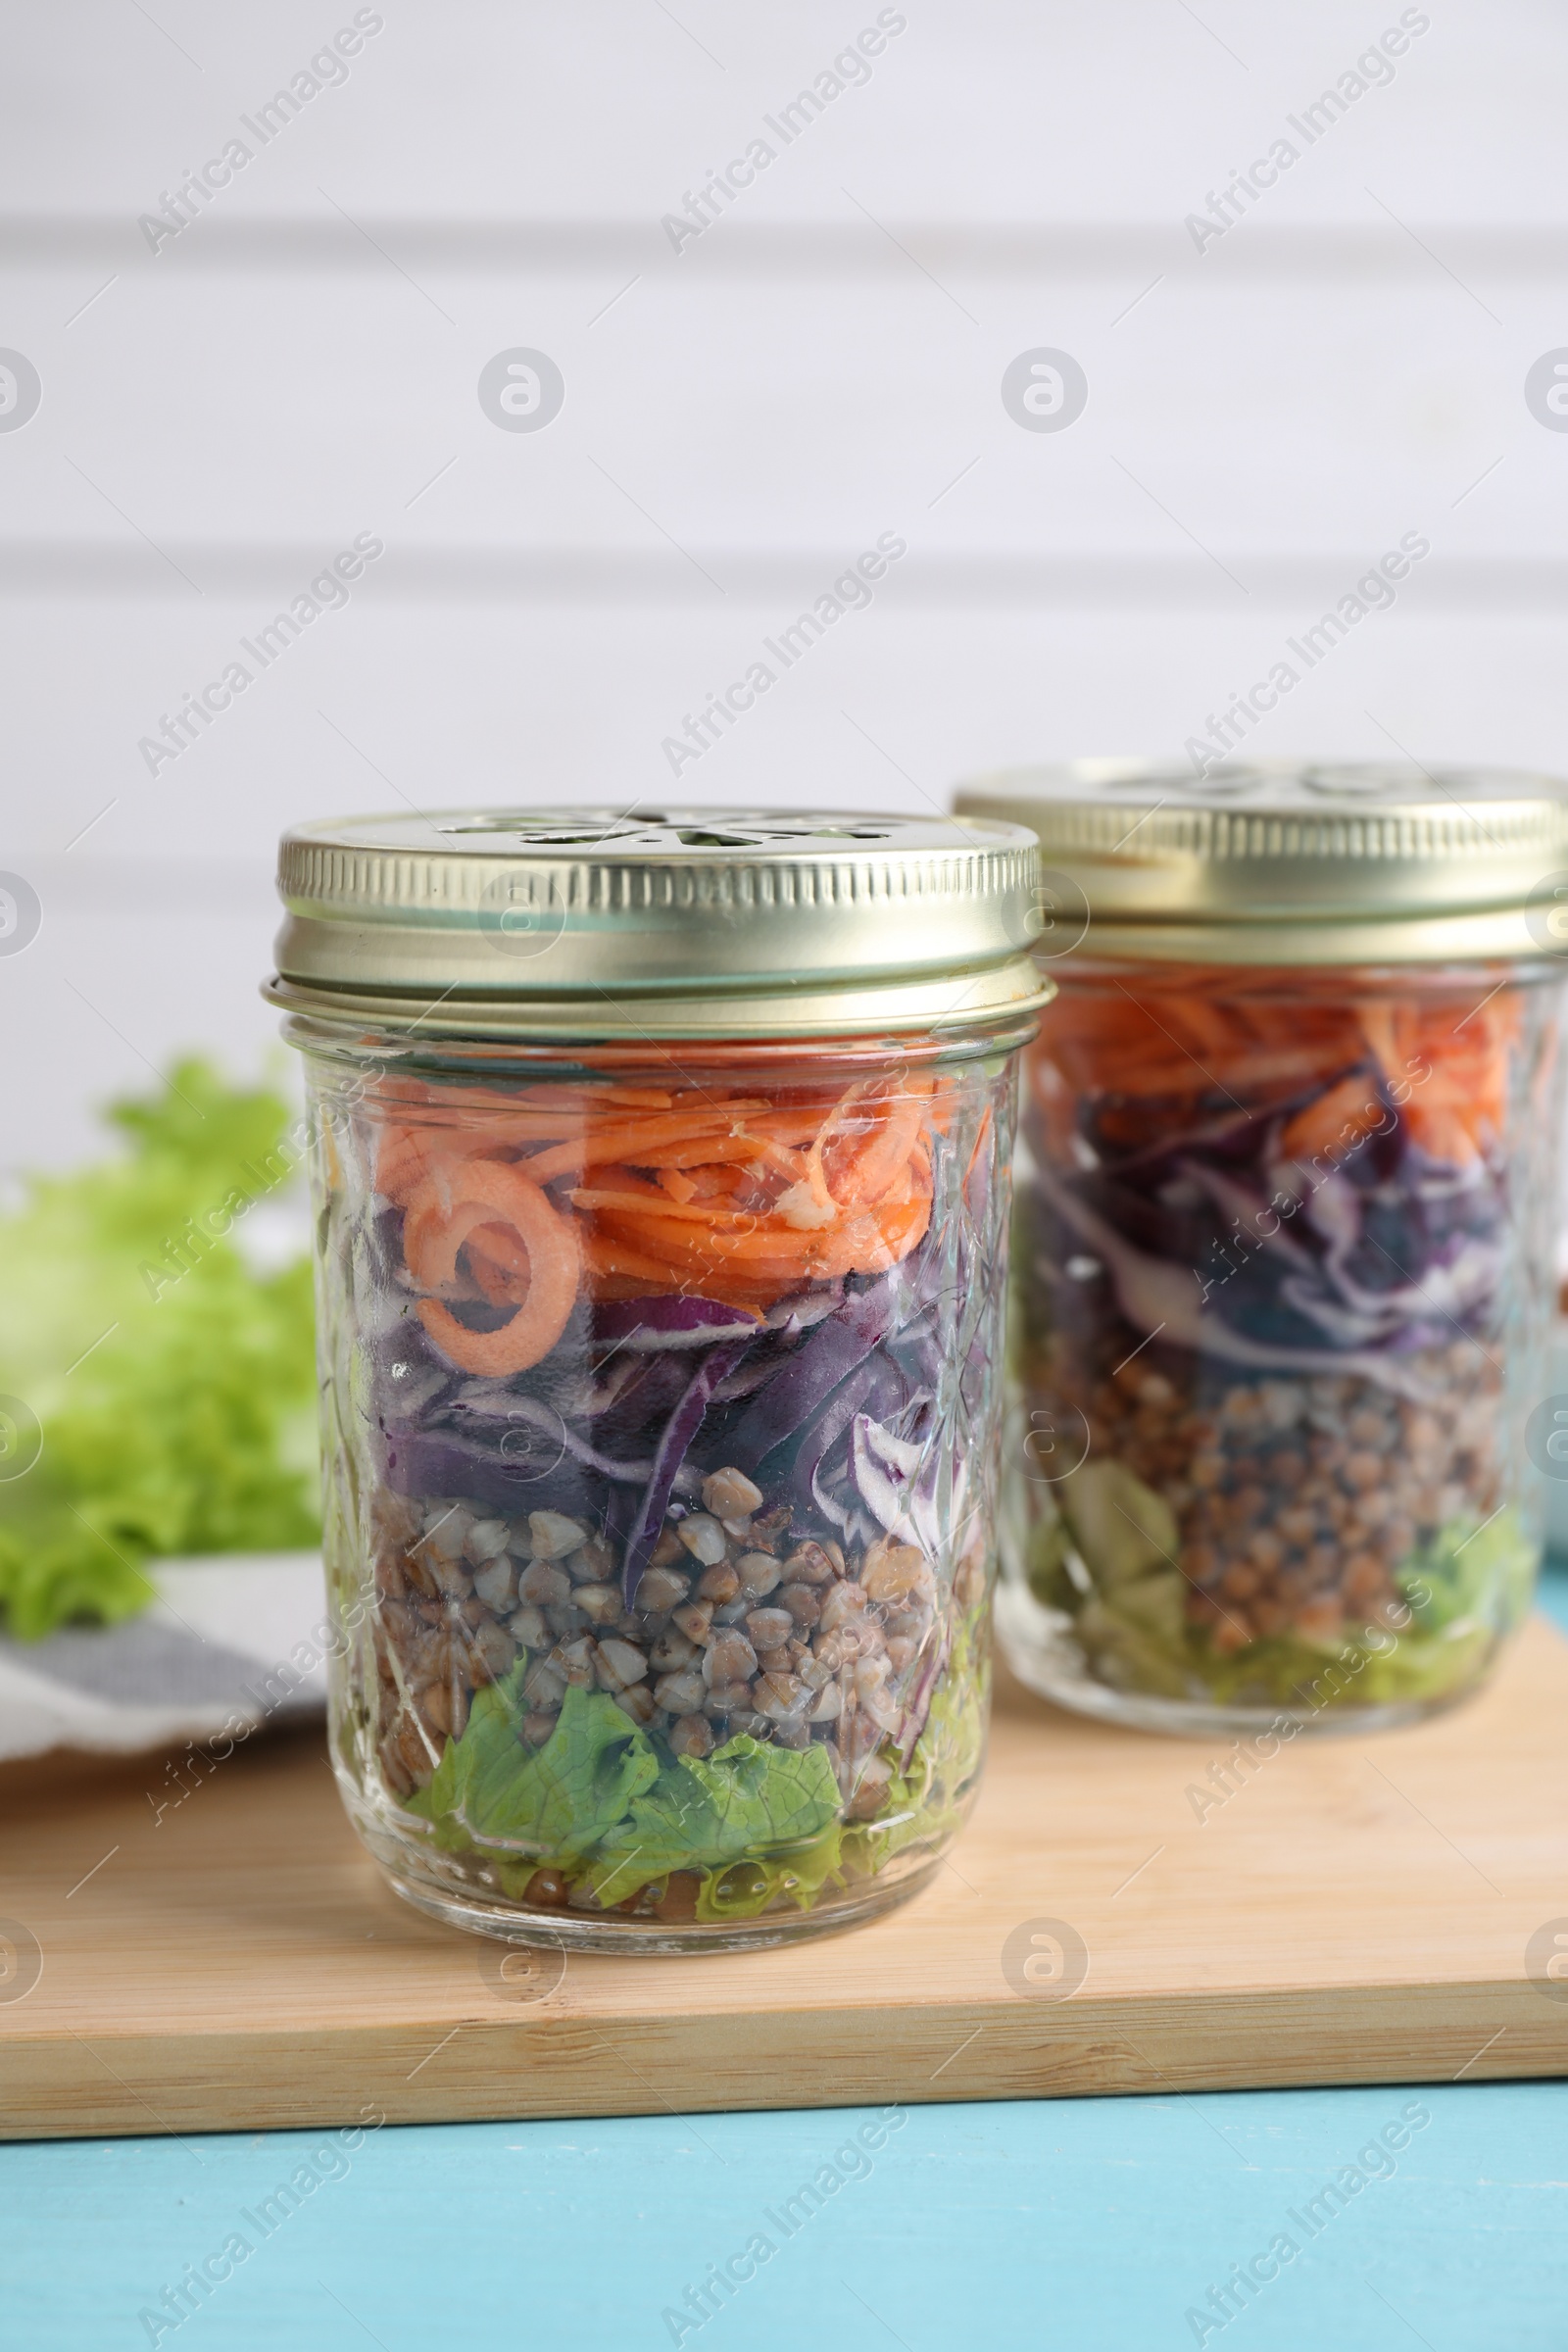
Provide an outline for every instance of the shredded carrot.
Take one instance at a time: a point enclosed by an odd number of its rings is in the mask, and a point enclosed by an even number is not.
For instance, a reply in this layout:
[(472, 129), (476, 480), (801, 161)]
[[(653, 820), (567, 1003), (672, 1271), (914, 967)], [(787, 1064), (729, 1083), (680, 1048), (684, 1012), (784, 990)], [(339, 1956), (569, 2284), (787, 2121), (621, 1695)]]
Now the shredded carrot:
[(906, 1255), (923, 1234), (929, 1219), (929, 1200), (922, 1198), (849, 1217), (834, 1226), (798, 1230), (777, 1219), (741, 1216), (731, 1228), (684, 1224), (673, 1209), (643, 1213), (642, 1206), (607, 1205), (599, 1211), (600, 1221), (673, 1268), (691, 1274), (732, 1266), (749, 1269), (754, 1278), (778, 1280), (777, 1296), (810, 1278), (828, 1279), (854, 1272), (880, 1271)]
[(595, 1297), (607, 1297), (606, 1281), (616, 1278), (640, 1286), (625, 1296), (664, 1295), (671, 1288), (670, 1271), (661, 1260), (640, 1251), (631, 1245), (591, 1227), (585, 1227), (579, 1239), (584, 1269), (593, 1282)]
[(692, 1202), (681, 1202), (664, 1195), (659, 1187), (606, 1189), (602, 1187), (575, 1189), (567, 1196), (574, 1207), (590, 1211), (620, 1207), (640, 1214), (648, 1201), (656, 1204), (652, 1213), (703, 1223), (755, 1227), (765, 1220), (760, 1212)]
[[(990, 1140), (993, 1124), (991, 1104), (987, 1102), (979, 1123), (973, 1148), (963, 1180), (965, 1196)], [(927, 1161), (927, 1173), (929, 1177), (929, 1166)]]
[(1498, 1146), (1506, 1129), (1513, 1050), (1520, 1029), (1520, 1007), (1514, 991), (1505, 990), (1480, 1002), (1396, 1001), (1380, 1056), (1415, 1140), (1435, 1157), (1465, 1166)]
[(826, 1105), (801, 1105), (746, 1115), (746, 1131), (748, 1135), (801, 1148), (808, 1147), (815, 1139), (825, 1119), (830, 1116), (840, 1098), (834, 1097)]
[(1071, 1153), (1085, 1102), (1093, 1102), (1098, 1141), (1130, 1150), (1144, 1146), (1175, 1117), (1207, 1118), (1278, 1105), (1288, 1114), (1283, 1147), (1295, 1158), (1349, 1148), (1379, 1126), (1392, 1100), (1409, 1136), (1435, 1158), (1463, 1167), (1496, 1151), (1506, 1130), (1521, 1016), (1519, 996), (1498, 971), (1478, 971), (1471, 992), (1423, 985), (1357, 996), (1354, 981), (1302, 988), (1299, 974), (1251, 972), (1243, 986), (1231, 969), (1188, 967), (1167, 976), (1065, 986), (1048, 1012), (1028, 1064), (1030, 1091), (1050, 1151)]
[(657, 1182), (622, 1164), (607, 1163), (597, 1170), (600, 1185), (625, 1192), (658, 1202), (666, 1199)]
[(1362, 1060), (1366, 1045), (1349, 1005), (1204, 993), (1208, 984), (1223, 989), (1227, 979), (1195, 972), (1176, 988), (1142, 979), (1135, 989), (1063, 989), (1043, 1024), (1036, 1059), (1056, 1066), (1075, 1093), (1137, 1099), (1285, 1095), (1305, 1083), (1329, 1080)]
[(1386, 1107), (1372, 1079), (1366, 1073), (1345, 1079), (1311, 1101), (1284, 1126), (1281, 1146), (1288, 1157), (1309, 1162), (1316, 1154), (1332, 1151), (1348, 1152), (1386, 1122)]
[(675, 1101), (674, 1095), (662, 1090), (557, 1082), (520, 1089), (514, 1099), (517, 1103), (536, 1104), (555, 1115), (568, 1107), (597, 1110), (609, 1102), (624, 1108), (667, 1110)]
[(745, 1190), (751, 1181), (750, 1163), (736, 1162), (706, 1163), (688, 1172), (678, 1171), (693, 1188), (692, 1198), (702, 1200), (733, 1197)]
[[(813, 1282), (886, 1269), (917, 1246), (932, 1213), (931, 1140), (938, 1106), (951, 1117), (953, 1084), (902, 1068), (832, 1087), (787, 1087), (770, 1096), (731, 1088), (539, 1085), (516, 1090), (387, 1083), (375, 1106), (375, 1188), (404, 1210), (404, 1256), (426, 1329), (449, 1360), (467, 1371), (502, 1376), (535, 1364), (557, 1344), (583, 1285), (595, 1299), (689, 1293), (760, 1311)], [(496, 1331), (475, 1331), (455, 1311), (479, 1304), (512, 1312)]]
[(524, 1163), (532, 1180), (541, 1185), (599, 1161), (624, 1159), (640, 1165), (654, 1164), (650, 1156), (664, 1148), (728, 1136), (732, 1122), (724, 1116), (674, 1113), (638, 1122), (586, 1129), (571, 1140), (533, 1155)]
[(413, 1192), (433, 1170), (449, 1162), (477, 1157), (501, 1159), (509, 1149), (548, 1141), (562, 1132), (563, 1122), (557, 1120), (540, 1129), (521, 1130), (494, 1123), (468, 1130), (443, 1124), (420, 1127), (385, 1125), (376, 1134), (375, 1189), (403, 1206)]
[(654, 1167), (685, 1169), (756, 1162), (778, 1170), (794, 1182), (806, 1174), (806, 1159), (801, 1153), (766, 1138), (755, 1135), (749, 1128), (739, 1133), (688, 1144), (650, 1148), (650, 1155), (644, 1158), (641, 1146), (628, 1150), (625, 1156), (630, 1164)]
[[(844, 1206), (870, 1204), (882, 1198), (908, 1161), (925, 1117), (932, 1090), (930, 1079), (875, 1081), (865, 1088), (852, 1089), (817, 1135), (811, 1156), (821, 1168), (832, 1199)], [(845, 1116), (853, 1096), (871, 1106), (871, 1118)]]

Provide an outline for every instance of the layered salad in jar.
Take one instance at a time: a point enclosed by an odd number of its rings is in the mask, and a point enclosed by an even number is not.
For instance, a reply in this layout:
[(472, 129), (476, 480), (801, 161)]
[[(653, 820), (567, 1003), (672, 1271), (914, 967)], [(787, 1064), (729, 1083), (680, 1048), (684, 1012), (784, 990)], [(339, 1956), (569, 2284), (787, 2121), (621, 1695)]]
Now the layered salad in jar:
[(1000, 1446), (1000, 1321), (1011, 1133), (1010, 1063), (867, 1052), (841, 1061), (665, 1054), (649, 1048), (646, 1069), (496, 1076), (380, 1071), (367, 1082), (320, 1060), (323, 1388), (328, 1400), (329, 1569), (345, 1622), (358, 1627), (337, 1760), (356, 1819), (402, 1890), (430, 1909), (538, 1921), (602, 1945), (616, 1927), (685, 1944), (743, 1921), (831, 1924), (866, 1913), (928, 1870), (960, 1824), (982, 1762), (988, 1689), (987, 1616)]
[(1018, 1185), (1008, 1654), (1030, 1682), (1071, 1704), (1170, 1729), (1216, 1710), (1326, 1723), (1356, 1713), (1418, 1712), (1469, 1689), (1527, 1606), (1540, 1552), (1540, 1524), (1519, 1435), (1536, 1394), (1548, 1297), (1529, 1269), (1550, 1263), (1549, 1149), (1560, 1084), (1546, 992), (1488, 972), (1428, 975), (1402, 986), (1347, 975), (1263, 974), (1147, 967), (1072, 975), (1029, 1057)]

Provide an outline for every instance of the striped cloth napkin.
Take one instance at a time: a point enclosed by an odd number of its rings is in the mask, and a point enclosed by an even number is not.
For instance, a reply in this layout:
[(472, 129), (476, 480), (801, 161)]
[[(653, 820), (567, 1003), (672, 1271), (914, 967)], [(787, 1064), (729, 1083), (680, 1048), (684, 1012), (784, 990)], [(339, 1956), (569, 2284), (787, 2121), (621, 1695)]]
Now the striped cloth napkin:
[(37, 1755), (58, 1747), (117, 1754), (247, 1734), (263, 1724), (319, 1716), (324, 1706), (330, 1636), (320, 1556), (313, 1552), (165, 1561), (148, 1568), (159, 1595), (143, 1614), (112, 1628), (72, 1627), (30, 1643), (0, 1635), (0, 1761)]

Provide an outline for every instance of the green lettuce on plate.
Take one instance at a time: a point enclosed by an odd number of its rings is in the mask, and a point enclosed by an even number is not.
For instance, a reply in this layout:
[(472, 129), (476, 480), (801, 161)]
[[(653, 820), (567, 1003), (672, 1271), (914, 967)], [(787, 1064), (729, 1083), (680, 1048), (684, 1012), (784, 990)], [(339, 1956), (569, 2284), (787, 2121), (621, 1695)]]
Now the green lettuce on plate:
[(144, 1606), (153, 1593), (144, 1563), (156, 1556), (308, 1547), (319, 1540), (312, 1272), (307, 1255), (268, 1275), (254, 1272), (231, 1235), (251, 1206), (283, 1189), (301, 1153), (279, 1149), (293, 1114), (277, 1093), (230, 1088), (203, 1061), (183, 1060), (157, 1094), (113, 1103), (106, 1115), (127, 1149), (72, 1175), (26, 1178), (21, 1203), (0, 1219), (0, 1614), (13, 1634), (34, 1639), (71, 1620), (116, 1621)]

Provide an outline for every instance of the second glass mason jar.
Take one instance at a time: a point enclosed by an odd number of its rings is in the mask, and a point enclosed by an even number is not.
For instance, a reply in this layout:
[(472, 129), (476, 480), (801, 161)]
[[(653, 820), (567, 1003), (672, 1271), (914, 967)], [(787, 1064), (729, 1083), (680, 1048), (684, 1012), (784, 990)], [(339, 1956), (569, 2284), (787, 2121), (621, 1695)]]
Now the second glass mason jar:
[(277, 1001), (308, 1066), (316, 1183), (328, 1588), (345, 1639), (331, 1692), (332, 1758), (351, 1815), (397, 1890), (425, 1911), (480, 1933), (600, 1950), (739, 1948), (871, 1917), (920, 1885), (962, 1821), (983, 1762), (1001, 1412), (1001, 1339), (1017, 1053), (1049, 989), (1030, 959), (1036, 854), (1027, 830), (865, 816), (564, 809), (353, 820), (291, 832), (281, 848)]
[(1541, 1424), (1553, 1286), (1568, 786), (1493, 771), (1263, 763), (1196, 775), (1128, 760), (989, 779), (959, 794), (960, 812), (1024, 818), (1041, 838), (1048, 963), (1059, 986), (1030, 1055), (1017, 1171), (1012, 1404), (999, 1638), (1020, 1677), (1061, 1704), (1149, 1729), (1256, 1733), (1375, 1727), (1424, 1714), (1474, 1688), (1528, 1606), (1542, 1546)]

